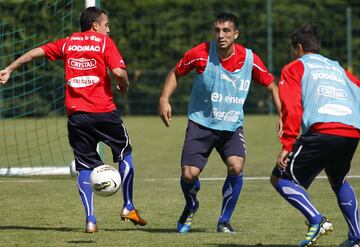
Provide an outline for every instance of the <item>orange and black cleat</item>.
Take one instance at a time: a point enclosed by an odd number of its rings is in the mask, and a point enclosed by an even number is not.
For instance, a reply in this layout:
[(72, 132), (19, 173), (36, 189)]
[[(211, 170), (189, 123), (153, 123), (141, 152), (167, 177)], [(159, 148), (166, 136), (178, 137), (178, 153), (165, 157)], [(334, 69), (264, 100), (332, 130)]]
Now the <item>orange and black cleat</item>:
[(126, 221), (130, 221), (135, 225), (145, 226), (148, 223), (143, 219), (141, 218), (137, 210), (135, 209), (130, 211), (125, 208), (124, 208), (121, 214), (120, 213), (121, 220)]

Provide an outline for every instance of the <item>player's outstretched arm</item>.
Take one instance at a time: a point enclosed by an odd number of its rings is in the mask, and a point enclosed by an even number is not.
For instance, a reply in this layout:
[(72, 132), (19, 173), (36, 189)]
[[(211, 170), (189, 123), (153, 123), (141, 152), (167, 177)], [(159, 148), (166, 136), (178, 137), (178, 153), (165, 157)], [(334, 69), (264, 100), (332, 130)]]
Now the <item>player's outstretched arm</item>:
[(27, 52), (21, 56), (12, 63), (7, 67), (3, 70), (0, 71), (0, 84), (4, 84), (7, 82), (11, 75), (11, 73), (24, 64), (25, 64), (31, 61), (36, 58), (45, 56), (45, 53), (43, 49), (39, 47), (37, 47)]
[(279, 93), (277, 85), (273, 82), (271, 84), (267, 86), (268, 91), (269, 91), (274, 102), (277, 108), (277, 110), (279, 114), (279, 119), (276, 126), (276, 131), (278, 139), (282, 136), (283, 132), (282, 127), (283, 126), (281, 116), (281, 103), (279, 95)]
[(171, 117), (172, 115), (172, 111), (170, 103), (170, 98), (177, 86), (177, 76), (176, 72), (174, 67), (169, 73), (166, 78), (164, 84), (163, 90), (159, 100), (159, 104), (158, 111), (160, 116), (166, 127), (170, 126)]
[(129, 83), (128, 76), (126, 70), (125, 70), (121, 68), (116, 68), (112, 70), (112, 74), (113, 74), (117, 83), (117, 88), (121, 93), (125, 93), (128, 91), (129, 87)]

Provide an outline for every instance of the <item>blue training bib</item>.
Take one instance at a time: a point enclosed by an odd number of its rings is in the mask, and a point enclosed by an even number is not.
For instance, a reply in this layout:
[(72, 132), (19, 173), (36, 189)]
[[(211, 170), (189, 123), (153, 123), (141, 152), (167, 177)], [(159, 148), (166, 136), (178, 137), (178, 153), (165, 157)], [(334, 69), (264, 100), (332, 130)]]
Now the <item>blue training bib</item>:
[(360, 129), (360, 88), (355, 85), (347, 76), (343, 68), (335, 61), (330, 60), (318, 54), (308, 54), (301, 57), (300, 59), (304, 65), (304, 73), (302, 79), (302, 105), (303, 103), (302, 132), (305, 133), (314, 123), (325, 122), (337, 122), (356, 127), (356, 128)]
[(211, 41), (208, 60), (205, 70), (201, 75), (195, 73), (194, 82), (188, 108), (188, 118), (193, 121), (203, 126), (217, 130), (234, 131), (239, 127), (243, 126), (243, 121), (244, 117), (243, 106), (247, 97), (251, 81), (253, 61), (253, 55), (251, 49), (246, 49), (246, 56), (244, 64), (242, 68), (233, 72), (229, 72), (223, 68), (217, 54), (215, 41)]

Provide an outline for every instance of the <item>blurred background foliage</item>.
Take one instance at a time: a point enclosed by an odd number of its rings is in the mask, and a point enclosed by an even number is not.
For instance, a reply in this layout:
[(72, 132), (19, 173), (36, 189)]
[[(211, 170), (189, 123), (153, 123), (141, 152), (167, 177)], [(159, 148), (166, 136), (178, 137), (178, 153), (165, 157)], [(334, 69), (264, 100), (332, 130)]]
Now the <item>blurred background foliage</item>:
[[(360, 2), (353, 0), (302, 0), (298, 1), (288, 0), (196, 0), (122, 0), (118, 1), (102, 0), (101, 7), (108, 11), (110, 18), (110, 35), (117, 44), (126, 62), (130, 80), (132, 84), (129, 92), (125, 97), (114, 92), (116, 102), (123, 115), (157, 114), (157, 105), (163, 82), (168, 72), (181, 58), (186, 51), (200, 42), (207, 41), (213, 38), (212, 22), (215, 16), (222, 11), (233, 12), (239, 19), (240, 35), (237, 41), (257, 53), (278, 80), (283, 65), (291, 61), (289, 50), (289, 36), (293, 29), (304, 23), (312, 23), (319, 26), (322, 39), (322, 54), (336, 60), (360, 77), (360, 52), (357, 48), (360, 44)], [(0, 2), (1, 21), (0, 26), (0, 67), (4, 67), (12, 60), (31, 48), (70, 34), (79, 30), (78, 18), (85, 6), (82, 0), (39, 0), (35, 1), (4, 0)], [(14, 75), (11, 84), (1, 88), (0, 97), (1, 117), (62, 115), (65, 111), (63, 106), (64, 94), (63, 66), (62, 62), (52, 63), (44, 59), (27, 65)], [(273, 113), (274, 109), (266, 92), (262, 87), (253, 82), (245, 107), (246, 113)], [(193, 75), (182, 77), (177, 90), (172, 98), (174, 114), (186, 114), (188, 100), (192, 85)]]

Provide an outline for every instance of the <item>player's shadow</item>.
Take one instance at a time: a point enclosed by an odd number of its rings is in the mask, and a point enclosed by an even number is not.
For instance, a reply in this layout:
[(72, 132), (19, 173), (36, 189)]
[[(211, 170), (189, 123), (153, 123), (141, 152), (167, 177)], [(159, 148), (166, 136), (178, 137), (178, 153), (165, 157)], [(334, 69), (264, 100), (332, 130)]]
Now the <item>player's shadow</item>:
[(21, 230), (40, 231), (55, 231), (66, 232), (79, 231), (79, 228), (63, 227), (47, 227), (29, 226), (11, 225), (7, 226), (0, 226), (0, 230)]
[[(179, 234), (176, 229), (172, 228), (142, 228), (138, 227), (136, 228), (115, 229), (113, 228), (111, 229), (107, 228), (103, 228), (100, 230), (105, 231), (134, 231), (134, 230), (146, 232), (151, 233), (174, 233)], [(203, 233), (208, 231), (206, 229), (198, 228), (196, 229), (192, 229), (191, 232), (194, 233)]]
[[(219, 247), (296, 247), (299, 245), (289, 244), (265, 244), (260, 243), (251, 245), (247, 244), (207, 244), (208, 246)], [(315, 246), (322, 247), (348, 247), (347, 240), (343, 241), (340, 245), (326, 245), (319, 243)]]
[[(66, 227), (48, 227), (32, 226), (10, 225), (8, 226), (0, 226), (0, 230), (19, 230), (40, 231), (51, 231), (70, 232), (83, 232), (83, 229), (78, 228)], [(111, 232), (122, 231), (126, 232), (127, 231), (141, 231), (151, 233), (177, 233), (176, 229), (172, 228), (142, 228), (138, 227), (136, 228), (132, 227), (130, 228), (121, 228), (123, 229), (117, 228), (119, 229), (113, 228), (101, 228), (100, 231), (106, 231)], [(196, 229), (192, 229), (193, 234), (194, 233), (200, 233), (207, 232), (206, 229), (198, 228)]]
[(220, 247), (298, 247), (298, 245), (280, 244), (263, 244), (260, 243), (251, 245), (245, 244), (208, 244), (209, 246)]

